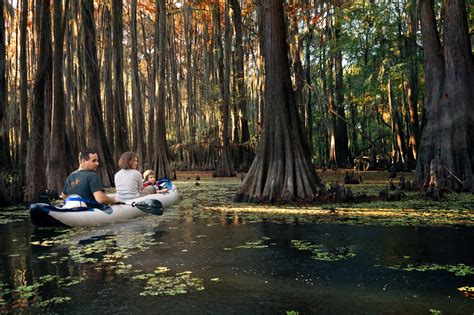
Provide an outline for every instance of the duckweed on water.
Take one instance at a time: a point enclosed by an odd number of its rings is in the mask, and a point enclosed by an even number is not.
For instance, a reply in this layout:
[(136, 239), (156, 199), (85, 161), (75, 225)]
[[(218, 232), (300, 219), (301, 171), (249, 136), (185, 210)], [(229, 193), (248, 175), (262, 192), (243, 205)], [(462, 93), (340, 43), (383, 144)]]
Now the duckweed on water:
[(298, 250), (307, 251), (311, 251), (313, 255), (310, 257), (313, 259), (323, 261), (336, 261), (356, 256), (350, 247), (340, 247), (336, 248), (332, 251), (329, 251), (324, 245), (320, 244), (314, 244), (308, 241), (302, 240), (291, 240), (291, 247), (292, 247)]
[(47, 283), (54, 282), (61, 288), (72, 286), (84, 281), (84, 277), (66, 277), (62, 278), (57, 275), (46, 275), (39, 277), (33, 284), (18, 286), (14, 288), (8, 289), (5, 284), (0, 284), (0, 305), (7, 305), (7, 304), (3, 297), (8, 294), (16, 295), (16, 300), (21, 300), (28, 301), (28, 303), (21, 306), (13, 306), (16, 310), (28, 307), (43, 307), (52, 304), (59, 304), (71, 300), (71, 298), (66, 296), (62, 297), (55, 297), (43, 301), (32, 298), (38, 295), (38, 289)]
[(251, 242), (247, 242), (243, 245), (236, 246), (235, 248), (241, 248), (254, 249), (258, 249), (270, 247), (266, 244), (263, 243), (267, 241), (271, 238), (265, 237), (263, 237), (259, 240)]
[(146, 280), (145, 290), (139, 294), (142, 296), (172, 296), (185, 293), (204, 290), (203, 281), (202, 279), (196, 277), (192, 277), (192, 272), (188, 271), (177, 273), (174, 275), (165, 275), (171, 270), (166, 267), (157, 267), (153, 273), (147, 273), (134, 276), (133, 279), (142, 280)]
[(16, 207), (11, 207), (9, 208), (5, 208), (1, 209), (0, 214), (0, 224), (6, 224), (18, 222), (22, 222), (23, 221), (29, 217), (29, 211), (25, 209), (19, 209)]
[(430, 271), (443, 270), (454, 274), (457, 276), (466, 276), (470, 274), (474, 274), (474, 268), (461, 263), (456, 265), (450, 265), (428, 264), (424, 264), (418, 265), (408, 264), (404, 266), (399, 264), (387, 267), (388, 269), (408, 271), (420, 271), (418, 272)]

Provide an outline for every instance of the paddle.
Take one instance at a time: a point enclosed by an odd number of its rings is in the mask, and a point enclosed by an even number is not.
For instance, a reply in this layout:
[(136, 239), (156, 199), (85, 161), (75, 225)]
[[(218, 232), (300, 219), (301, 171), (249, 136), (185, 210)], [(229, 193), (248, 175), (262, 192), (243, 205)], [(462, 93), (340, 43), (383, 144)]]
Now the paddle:
[(143, 201), (135, 202), (118, 202), (115, 204), (125, 204), (130, 205), (133, 207), (135, 207), (144, 212), (155, 215), (162, 215), (164, 211), (162, 203), (158, 200), (154, 199), (148, 199)]

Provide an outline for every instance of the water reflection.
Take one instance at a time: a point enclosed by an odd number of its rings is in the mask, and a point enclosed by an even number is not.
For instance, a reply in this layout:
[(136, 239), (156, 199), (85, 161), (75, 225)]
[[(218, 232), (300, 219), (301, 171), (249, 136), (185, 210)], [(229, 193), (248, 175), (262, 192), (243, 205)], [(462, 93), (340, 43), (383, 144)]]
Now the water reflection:
[[(429, 313), (430, 309), (448, 313), (473, 313), (474, 302), (461, 294), (457, 288), (474, 284), (474, 277), (471, 272), (474, 260), (471, 250), (474, 228), (461, 228), (360, 226), (314, 223), (314, 218), (215, 213), (192, 211), (180, 211), (176, 208), (161, 217), (149, 216), (109, 226), (68, 229), (33, 229), (27, 221), (4, 224), (0, 225), (0, 312), (47, 313), (84, 312), (105, 313), (240, 313), (285, 313), (290, 310), (304, 313)], [(394, 266), (458, 266), (462, 263), (467, 266), (467, 275), (460, 276), (446, 269), (419, 271), (390, 268)]]

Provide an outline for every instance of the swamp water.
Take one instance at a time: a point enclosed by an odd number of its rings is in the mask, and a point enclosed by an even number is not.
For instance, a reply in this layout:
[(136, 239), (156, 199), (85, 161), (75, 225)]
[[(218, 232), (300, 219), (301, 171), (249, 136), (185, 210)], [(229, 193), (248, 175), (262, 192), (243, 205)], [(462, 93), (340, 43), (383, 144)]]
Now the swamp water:
[(316, 221), (315, 217), (224, 213), (185, 208), (178, 204), (167, 210), (163, 216), (147, 216), (107, 226), (67, 229), (34, 228), (29, 222), (26, 211), (0, 212), (0, 313), (87, 314), (350, 314), (472, 314), (474, 310), (474, 282), (473, 227), (399, 226), (356, 225)]

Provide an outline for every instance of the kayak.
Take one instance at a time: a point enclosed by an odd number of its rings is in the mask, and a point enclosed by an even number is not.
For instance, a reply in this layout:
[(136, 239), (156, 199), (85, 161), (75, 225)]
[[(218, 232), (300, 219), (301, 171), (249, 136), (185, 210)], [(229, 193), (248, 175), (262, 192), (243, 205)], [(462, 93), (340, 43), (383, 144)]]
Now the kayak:
[(66, 198), (65, 204), (61, 207), (57, 207), (46, 203), (36, 203), (30, 205), (30, 221), (36, 226), (44, 227), (49, 226), (75, 227), (84, 226), (91, 226), (104, 224), (108, 224), (133, 218), (139, 216), (145, 215), (149, 213), (160, 216), (163, 212), (163, 207), (167, 207), (177, 202), (179, 198), (178, 189), (173, 185), (171, 189), (165, 193), (152, 194), (126, 201), (124, 204), (116, 204), (108, 206), (98, 205), (94, 207), (88, 207), (85, 203), (71, 196), (69, 202)]

